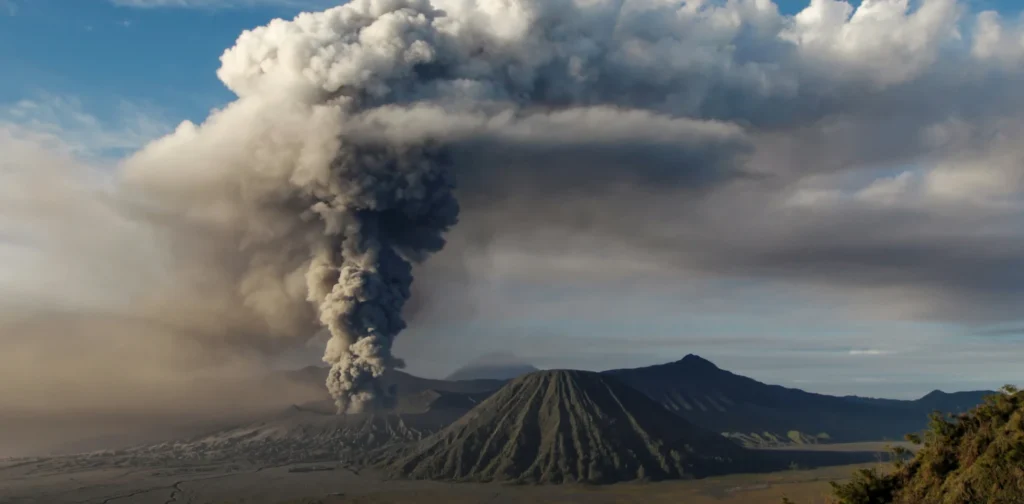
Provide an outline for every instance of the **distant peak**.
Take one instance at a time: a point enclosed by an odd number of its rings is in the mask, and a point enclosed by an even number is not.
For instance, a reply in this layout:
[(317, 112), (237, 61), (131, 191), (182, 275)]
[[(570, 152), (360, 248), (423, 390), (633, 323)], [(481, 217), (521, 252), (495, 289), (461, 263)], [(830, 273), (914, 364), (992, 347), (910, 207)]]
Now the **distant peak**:
[(679, 361), (679, 363), (688, 365), (693, 366), (700, 366), (709, 367), (717, 369), (717, 367), (714, 363), (699, 356), (694, 354), (688, 354)]

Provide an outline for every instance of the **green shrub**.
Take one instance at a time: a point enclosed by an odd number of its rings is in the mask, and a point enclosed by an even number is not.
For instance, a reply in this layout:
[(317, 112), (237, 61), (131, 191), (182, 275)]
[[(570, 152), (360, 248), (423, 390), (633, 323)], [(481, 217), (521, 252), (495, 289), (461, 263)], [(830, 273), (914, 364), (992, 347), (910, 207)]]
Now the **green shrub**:
[(896, 458), (892, 472), (883, 474), (876, 470), (861, 470), (848, 482), (841, 484), (833, 483), (833, 496), (842, 504), (1024, 504), (1024, 393), (1009, 385), (1000, 393), (987, 397), (983, 404), (966, 413), (954, 416), (946, 416), (936, 413), (931, 415), (929, 426), (923, 436), (908, 435), (908, 441), (923, 445), (918, 453), (907, 461), (905, 452), (893, 451)]
[(843, 484), (831, 483), (834, 497), (842, 504), (891, 504), (898, 486), (898, 479), (894, 476), (881, 474), (875, 469), (861, 469), (856, 472), (851, 480)]

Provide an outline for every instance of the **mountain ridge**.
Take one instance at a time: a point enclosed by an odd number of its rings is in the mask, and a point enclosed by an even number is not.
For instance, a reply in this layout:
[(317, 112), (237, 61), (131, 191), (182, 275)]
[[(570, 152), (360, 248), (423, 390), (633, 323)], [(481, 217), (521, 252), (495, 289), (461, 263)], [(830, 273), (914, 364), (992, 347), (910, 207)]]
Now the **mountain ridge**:
[[(983, 391), (950, 392), (934, 391), (915, 400), (908, 400), (826, 395), (778, 385), (769, 384), (720, 368), (712, 362), (694, 354), (688, 354), (681, 359), (652, 366), (606, 370), (600, 373), (616, 378), (646, 395), (688, 422), (726, 436), (746, 446), (783, 446), (813, 443), (901, 440), (905, 434), (919, 431), (927, 425), (929, 412), (935, 410), (951, 413), (963, 412), (980, 403), (991, 392)], [(395, 391), (399, 398), (429, 390), (472, 395), (472, 400), (480, 401), (509, 381), (505, 380), (483, 380), (451, 381), (422, 378), (393, 369), (384, 375), (383, 380), (386, 389)], [(312, 367), (292, 373), (303, 379), (322, 383), (326, 376), (326, 368)], [(461, 400), (464, 405), (473, 406), (466, 400)]]
[(923, 429), (927, 424), (927, 415), (935, 408), (950, 412), (963, 411), (978, 404), (990, 392), (933, 393), (913, 401), (825, 395), (788, 387), (767, 384), (720, 368), (711, 362), (692, 353), (679, 360), (652, 366), (609, 370), (604, 373), (617, 377), (696, 425), (714, 430), (748, 445), (772, 445), (813, 442), (846, 442), (902, 439), (903, 435)]

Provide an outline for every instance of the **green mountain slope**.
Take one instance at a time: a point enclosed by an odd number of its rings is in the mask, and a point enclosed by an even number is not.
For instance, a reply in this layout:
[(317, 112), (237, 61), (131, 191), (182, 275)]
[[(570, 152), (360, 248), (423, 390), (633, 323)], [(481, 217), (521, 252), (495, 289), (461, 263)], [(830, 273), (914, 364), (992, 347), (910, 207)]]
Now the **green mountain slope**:
[(924, 445), (909, 461), (898, 464), (895, 471), (884, 475), (876, 471), (861, 471), (848, 483), (834, 486), (838, 504), (1024, 504), (1024, 393), (1008, 386), (1003, 392), (986, 398), (985, 403), (967, 413), (948, 418), (936, 414), (922, 441)]

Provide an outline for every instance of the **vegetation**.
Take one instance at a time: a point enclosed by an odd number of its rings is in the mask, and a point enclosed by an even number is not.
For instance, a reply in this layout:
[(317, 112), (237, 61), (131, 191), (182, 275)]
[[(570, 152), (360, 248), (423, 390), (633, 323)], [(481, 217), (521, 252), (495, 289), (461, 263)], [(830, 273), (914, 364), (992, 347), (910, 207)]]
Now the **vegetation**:
[(1001, 393), (987, 397), (983, 404), (965, 414), (945, 416), (934, 412), (929, 426), (923, 436), (910, 435), (906, 439), (924, 446), (913, 458), (897, 457), (891, 472), (865, 468), (857, 472), (851, 480), (843, 484), (833, 483), (833, 494), (838, 504), (1024, 504), (1024, 393), (1011, 386), (1005, 386)]

